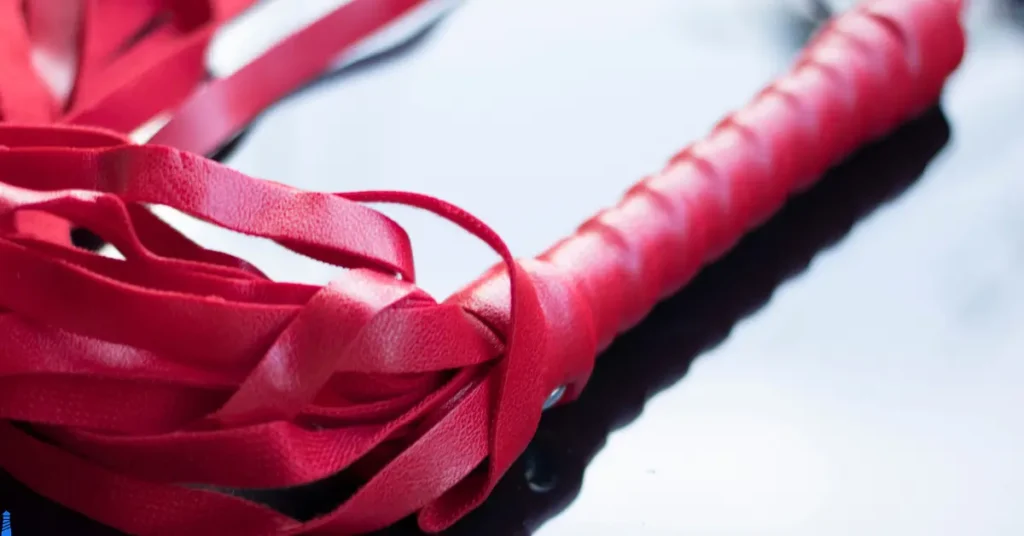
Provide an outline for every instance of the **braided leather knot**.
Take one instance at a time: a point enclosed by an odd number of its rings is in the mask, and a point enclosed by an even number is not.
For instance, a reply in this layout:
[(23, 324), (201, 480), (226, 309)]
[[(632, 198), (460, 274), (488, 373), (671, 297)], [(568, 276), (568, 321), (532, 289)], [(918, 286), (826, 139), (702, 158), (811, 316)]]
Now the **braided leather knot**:
[[(516, 262), (496, 234), (475, 218), (444, 202), (424, 196), (394, 192), (311, 194), (245, 176), (197, 156), (164, 147), (133, 145), (117, 134), (95, 129), (0, 125), (0, 209), (5, 217), (24, 210), (41, 211), (93, 229), (122, 252), (123, 261), (65, 248), (8, 228), (0, 238), (1, 326), (14, 341), (1, 360), (0, 379), (8, 382), (0, 417), (29, 424), (45, 443), (6, 426), (3, 435), (72, 457), (88, 471), (107, 471), (129, 488), (159, 484), (171, 502), (230, 503), (248, 515), (278, 515), (282, 530), (311, 530), (259, 505), (181, 484), (237, 489), (298, 487), (349, 470), (365, 480), (362, 487), (333, 513), (312, 523), (350, 533), (385, 526), (420, 508), (426, 525), (444, 525), (479, 503), (531, 440), (548, 392), (571, 382), (571, 397), (587, 379), (597, 347), (588, 304), (572, 279), (545, 260)], [(359, 201), (404, 203), (433, 211), (480, 237), (501, 255), (505, 263), (486, 278), (440, 304), (415, 285), (409, 241), (399, 226)], [(199, 247), (150, 214), (143, 204), (162, 204), (241, 232), (269, 237), (294, 250), (347, 268), (323, 288), (269, 281), (247, 262)], [(113, 505), (131, 500), (112, 491)], [(104, 520), (103, 506), (88, 514)]]

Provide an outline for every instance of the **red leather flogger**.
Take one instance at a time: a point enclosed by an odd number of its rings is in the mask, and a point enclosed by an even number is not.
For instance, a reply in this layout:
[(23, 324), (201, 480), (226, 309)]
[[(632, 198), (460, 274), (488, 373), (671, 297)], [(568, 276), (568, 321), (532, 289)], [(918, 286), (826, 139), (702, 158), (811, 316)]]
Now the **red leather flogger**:
[[(537, 259), (516, 260), (497, 234), (478, 219), (438, 199), (404, 192), (313, 193), (246, 176), (204, 157), (272, 102), (323, 72), (342, 50), (420, 3), (412, 0), (354, 0), (227, 79), (206, 82), (201, 59), (212, 30), (252, 2), (195, 0), (128, 2), (85, 0), (78, 77), (70, 102), (61, 107), (33, 72), (27, 58), (34, 13), (13, 0), (0, 0), (0, 23), (7, 38), (0, 65), (0, 317), (0, 468), (46, 497), (129, 534), (351, 534), (379, 529), (414, 513), (425, 531), (443, 530), (481, 502), (531, 439), (549, 392), (566, 385), (569, 401), (584, 387), (596, 354), (740, 238), (846, 155), (932, 105), (964, 52), (959, 3), (951, 0), (873, 0), (834, 20), (807, 47), (794, 67), (700, 140), (676, 155), (662, 171), (637, 183), (617, 205), (600, 213)], [(410, 240), (400, 225), (363, 204), (369, 202), (400, 203), (435, 212), (478, 237), (500, 254), (504, 263), (440, 304), (416, 287)], [(162, 204), (241, 233), (269, 238), (299, 253), (346, 268), (326, 287), (271, 281), (246, 261), (198, 246), (150, 213), (147, 204)], [(303, 523), (225, 490), (294, 487), (344, 471), (362, 480), (360, 489), (327, 515)], [(89, 228), (118, 248), (124, 261), (71, 248), (52, 225), (66, 221)], [(123, 134), (168, 110), (173, 118), (150, 144), (134, 145)], [(161, 13), (165, 22), (137, 37)]]

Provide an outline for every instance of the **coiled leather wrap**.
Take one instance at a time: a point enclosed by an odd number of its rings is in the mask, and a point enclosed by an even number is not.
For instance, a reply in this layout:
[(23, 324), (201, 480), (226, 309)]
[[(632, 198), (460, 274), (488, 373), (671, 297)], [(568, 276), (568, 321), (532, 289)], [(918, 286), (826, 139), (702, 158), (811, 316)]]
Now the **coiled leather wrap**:
[[(549, 392), (566, 385), (568, 402), (584, 387), (596, 354), (741, 237), (847, 154), (932, 105), (964, 52), (959, 4), (945, 0), (872, 0), (832, 21), (803, 52), (795, 66), (702, 138), (674, 156), (663, 170), (639, 182), (613, 207), (601, 212), (537, 259), (515, 260), (497, 234), (473, 216), (436, 198), (400, 192), (312, 193), (244, 175), (183, 149), (202, 150), (267, 104), (266, 96), (228, 110), (232, 90), (217, 90), (199, 104), (186, 104), (161, 144), (135, 145), (120, 134), (137, 121), (86, 108), (69, 122), (44, 113), (48, 105), (5, 108), (0, 128), (0, 467), (40, 494), (130, 534), (351, 534), (381, 528), (413, 513), (426, 531), (442, 530), (480, 503), (530, 441)], [(365, 202), (401, 203), (436, 212), (477, 236), (501, 255), (503, 263), (442, 303), (416, 288), (411, 246), (404, 230)], [(242, 233), (265, 237), (312, 258), (347, 268), (323, 287), (272, 281), (243, 260), (200, 247), (152, 215), (145, 206), (161, 204)], [(300, 487), (342, 473), (361, 484), (331, 512), (302, 523), (246, 498), (245, 490)], [(18, 220), (28, 213), (86, 226), (120, 249), (124, 261), (73, 249)], [(188, 134), (201, 126), (196, 110), (213, 110), (221, 133), (205, 138)], [(117, 87), (105, 96), (132, 110), (131, 91)], [(0, 83), (0, 97), (8, 104), (27, 90)], [(398, 14), (415, 3), (390, 1)]]

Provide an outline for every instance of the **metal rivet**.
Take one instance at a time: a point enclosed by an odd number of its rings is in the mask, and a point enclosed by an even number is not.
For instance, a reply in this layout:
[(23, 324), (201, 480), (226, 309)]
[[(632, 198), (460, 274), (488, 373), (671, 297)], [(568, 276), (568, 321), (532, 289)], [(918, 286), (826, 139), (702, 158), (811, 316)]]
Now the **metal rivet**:
[(543, 409), (546, 410), (552, 407), (559, 402), (564, 395), (566, 391), (566, 385), (561, 385), (553, 390), (549, 395), (545, 402), (544, 401)]

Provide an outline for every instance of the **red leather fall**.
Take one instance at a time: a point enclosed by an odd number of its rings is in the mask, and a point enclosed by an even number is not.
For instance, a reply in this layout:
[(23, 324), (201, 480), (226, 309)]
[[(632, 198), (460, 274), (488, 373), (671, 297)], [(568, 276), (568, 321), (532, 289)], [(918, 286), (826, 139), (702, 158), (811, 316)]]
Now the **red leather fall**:
[[(207, 81), (206, 51), (217, 28), (253, 4), (253, 0), (0, 0), (0, 35), (5, 36), (0, 59), (0, 121), (21, 124), (67, 124), (100, 127), (129, 134), (163, 113), (170, 113), (170, 123), (160, 129), (152, 142), (210, 155), (276, 101), (322, 74), (350, 47), (427, 0), (351, 0), (280, 43), (230, 77)], [(34, 68), (30, 54), (34, 46), (69, 64), (75, 63), (74, 89), (65, 101), (54, 95)], [(51, 241), (68, 242), (69, 228), (67, 221), (34, 211), (21, 211), (14, 221), (20, 231)], [(77, 29), (77, 35), (63, 36), (71, 27)], [(69, 25), (77, 17), (81, 24)]]
[[(932, 105), (964, 52), (959, 4), (951, 0), (872, 0), (829, 23), (791, 69), (703, 138), (676, 155), (662, 171), (637, 183), (615, 207), (603, 211), (537, 259), (516, 260), (495, 232), (476, 218), (436, 198), (401, 192), (313, 193), (249, 177), (183, 149), (205, 151), (288, 89), (282, 84), (248, 102), (235, 85), (263, 74), (239, 74), (188, 97), (199, 78), (163, 80), (176, 88), (159, 104), (167, 110), (189, 99), (160, 139), (163, 144), (134, 145), (120, 134), (154, 105), (134, 102), (141, 86), (104, 87), (102, 75), (73, 99), (66, 124), (52, 125), (54, 113), (31, 79), (0, 84), (4, 106), (0, 128), (0, 427), (0, 467), (44, 496), (129, 534), (348, 534), (372, 531), (414, 513), (425, 531), (441, 531), (479, 504), (529, 443), (549, 392), (565, 385), (569, 401), (584, 387), (597, 353), (710, 262), (851, 151)], [(435, 212), (483, 240), (503, 258), (502, 264), (441, 304), (417, 288), (409, 239), (398, 224), (363, 203), (400, 203)], [(346, 268), (326, 287), (272, 281), (242, 259), (202, 248), (152, 215), (146, 205), (163, 204), (237, 232), (268, 238), (309, 257)], [(344, 471), (361, 478), (362, 486), (332, 512), (304, 523), (222, 490), (245, 488), (289, 488)], [(90, 228), (120, 250), (124, 261), (81, 251), (18, 227), (13, 218), (24, 212), (46, 214)], [(328, 54), (296, 67), (292, 83), (323, 69)], [(345, 39), (354, 40), (391, 17), (365, 17), (366, 25)], [(121, 38), (105, 37), (88, 46), (109, 54)], [(145, 54), (123, 69), (165, 65)], [(280, 59), (317, 44), (300, 36), (292, 49)], [(205, 2), (153, 2), (139, 6), (201, 5)], [(205, 30), (192, 30), (177, 43), (183, 48)], [(399, 14), (416, 3), (387, 1)], [(215, 117), (210, 134), (202, 133), (204, 117)], [(219, 16), (206, 14), (192, 29)], [(212, 3), (242, 7), (246, 1)]]

